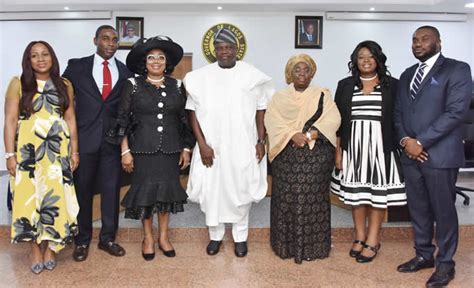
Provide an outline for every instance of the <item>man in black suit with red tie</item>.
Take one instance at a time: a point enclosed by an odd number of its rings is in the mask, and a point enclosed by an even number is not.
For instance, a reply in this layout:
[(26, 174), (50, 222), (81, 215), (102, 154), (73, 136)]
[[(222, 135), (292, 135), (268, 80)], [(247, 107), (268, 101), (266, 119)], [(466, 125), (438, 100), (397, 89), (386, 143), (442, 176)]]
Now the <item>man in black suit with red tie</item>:
[[(412, 53), (420, 61), (403, 72), (400, 78), (394, 113), (394, 121), (400, 145), (405, 149), (401, 159), (405, 180), (407, 198), (414, 231), (416, 256), (407, 262), (398, 266), (397, 271), (407, 273), (435, 267), (435, 271), (426, 283), (426, 287), (443, 287), (455, 277), (455, 263), (453, 259), (458, 243), (459, 233), (457, 213), (455, 205), (456, 195), (455, 185), (459, 168), (464, 165), (464, 154), (462, 125), (467, 114), (471, 98), (471, 73), (469, 65), (463, 62), (444, 57), (441, 53), (441, 41), (439, 31), (433, 26), (422, 26), (415, 31), (412, 40)], [(433, 243), (433, 235), (436, 239), (437, 251), (435, 256), (436, 247)]]
[(89, 246), (92, 236), (92, 202), (94, 194), (97, 188), (101, 195), (101, 211), (102, 225), (99, 238), (99, 249), (103, 250), (114, 256), (125, 256), (125, 250), (114, 241), (118, 227), (120, 179), (121, 170), (120, 147), (108, 143), (104, 140), (105, 134), (116, 117), (121, 94), (122, 85), (126, 79), (133, 76), (123, 63), (117, 60), (114, 55), (118, 47), (118, 33), (112, 26), (104, 25), (98, 28), (95, 35), (94, 43), (97, 48), (95, 54), (84, 58), (70, 60), (63, 76), (72, 82), (75, 92), (75, 108), (77, 121), (79, 144), (79, 151), (81, 155), (81, 163), (74, 175), (74, 181), (80, 209), (78, 217), (79, 234), (75, 238), (75, 249), (72, 257), (77, 261), (83, 261), (87, 259)]

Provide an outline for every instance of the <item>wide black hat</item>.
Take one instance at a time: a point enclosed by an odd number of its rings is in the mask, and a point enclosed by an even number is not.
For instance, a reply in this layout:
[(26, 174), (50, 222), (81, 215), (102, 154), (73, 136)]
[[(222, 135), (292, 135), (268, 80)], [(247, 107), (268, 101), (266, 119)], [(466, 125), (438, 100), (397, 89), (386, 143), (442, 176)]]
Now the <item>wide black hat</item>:
[(148, 38), (141, 38), (133, 45), (131, 50), (127, 56), (126, 63), (128, 69), (135, 73), (140, 74), (140, 66), (143, 66), (140, 62), (148, 52), (154, 49), (158, 49), (162, 50), (166, 53), (167, 57), (167, 63), (175, 66), (179, 63), (182, 58), (183, 54), (183, 48), (178, 44), (172, 41), (172, 39), (166, 36), (159, 35), (154, 37)]

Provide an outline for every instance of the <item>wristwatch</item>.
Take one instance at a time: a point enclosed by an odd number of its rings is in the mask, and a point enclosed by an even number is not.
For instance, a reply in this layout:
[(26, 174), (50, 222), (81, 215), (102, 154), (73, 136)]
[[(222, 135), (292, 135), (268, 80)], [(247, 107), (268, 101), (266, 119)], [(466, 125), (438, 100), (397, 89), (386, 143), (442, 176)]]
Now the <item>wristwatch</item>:
[(7, 160), (12, 157), (17, 155), (15, 154), (17, 153), (11, 152), (6, 152), (5, 155), (5, 159)]
[(265, 145), (266, 143), (266, 139), (258, 139), (257, 142), (257, 144), (261, 144)]

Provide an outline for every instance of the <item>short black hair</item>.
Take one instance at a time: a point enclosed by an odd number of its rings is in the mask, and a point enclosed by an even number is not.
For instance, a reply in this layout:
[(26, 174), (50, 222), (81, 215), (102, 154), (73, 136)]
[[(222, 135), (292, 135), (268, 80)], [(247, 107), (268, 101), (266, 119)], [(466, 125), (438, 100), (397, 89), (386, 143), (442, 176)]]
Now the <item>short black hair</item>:
[(110, 29), (115, 31), (117, 32), (115, 28), (113, 26), (109, 25), (102, 25), (98, 27), (95, 34), (95, 38), (98, 38), (101, 31), (106, 29)]
[(440, 39), (440, 33), (438, 29), (436, 27), (428, 25), (423, 25), (425, 26), (422, 26), (416, 29), (416, 31), (423, 29), (428, 29), (434, 32), (438, 39)]
[(358, 56), (359, 51), (363, 48), (367, 48), (373, 56), (377, 65), (376, 72), (379, 78), (381, 85), (389, 85), (390, 81), (389, 82), (390, 73), (387, 68), (386, 64), (387, 57), (383, 52), (381, 46), (377, 42), (370, 40), (366, 40), (358, 44), (352, 53), (348, 65), (349, 70), (354, 78), (357, 86), (361, 89), (363, 88), (363, 84), (360, 78), (360, 72), (357, 64)]

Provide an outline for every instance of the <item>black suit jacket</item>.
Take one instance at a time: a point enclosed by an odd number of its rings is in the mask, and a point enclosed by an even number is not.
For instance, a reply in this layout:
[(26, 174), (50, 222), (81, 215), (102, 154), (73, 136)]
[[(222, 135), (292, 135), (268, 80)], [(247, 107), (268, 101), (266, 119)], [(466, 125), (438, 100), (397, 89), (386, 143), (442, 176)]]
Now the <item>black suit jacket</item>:
[(316, 35), (314, 34), (312, 34), (312, 40), (309, 40), (308, 35), (305, 33), (300, 33), (300, 43), (315, 43), (316, 41)]
[[(354, 78), (351, 76), (339, 81), (335, 96), (335, 101), (341, 115), (341, 125), (336, 135), (341, 138), (341, 146), (344, 150), (348, 150), (348, 144), (351, 131), (351, 121), (352, 99), (356, 83)], [(393, 120), (393, 107), (395, 98), (397, 94), (398, 80), (390, 76), (390, 83), (387, 83), (381, 87), (382, 91), (382, 121), (381, 121), (384, 152), (389, 153), (397, 148)]]
[[(413, 102), (410, 97), (410, 85), (419, 64), (411, 66), (401, 74), (398, 95), (396, 99), (394, 117), (398, 141), (407, 136), (418, 139), (429, 154), (428, 160), (423, 164), (433, 168), (458, 168), (464, 165), (463, 129), (462, 125), (469, 109), (471, 98), (472, 84), (470, 67), (467, 63), (448, 58), (446, 58), (441, 54), (420, 85), (416, 98)], [(405, 164), (415, 164), (415, 161), (402, 154), (401, 161)]]
[(73, 85), (75, 93), (75, 107), (78, 135), (79, 149), (80, 153), (93, 153), (98, 152), (106, 132), (117, 115), (118, 106), (120, 102), (121, 89), (125, 80), (133, 75), (124, 64), (116, 59), (119, 77), (110, 94), (104, 102), (102, 96), (92, 74), (94, 59), (94, 55), (82, 58), (69, 60), (68, 65), (62, 76), (70, 80)]

